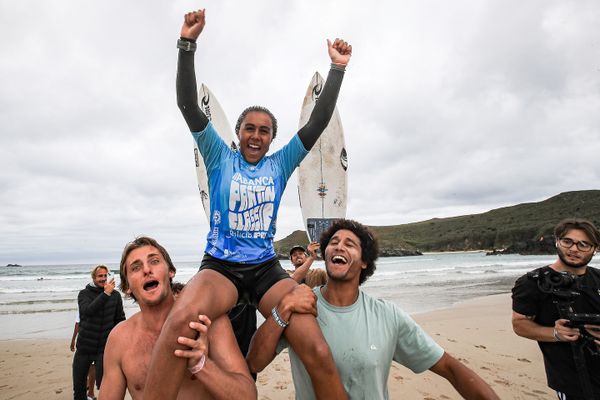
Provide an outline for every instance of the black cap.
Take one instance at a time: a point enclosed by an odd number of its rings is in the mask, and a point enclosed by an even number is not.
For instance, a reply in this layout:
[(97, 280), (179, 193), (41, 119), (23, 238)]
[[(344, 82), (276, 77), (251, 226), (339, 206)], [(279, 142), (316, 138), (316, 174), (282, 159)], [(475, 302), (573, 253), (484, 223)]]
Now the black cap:
[(294, 245), (290, 250), (289, 255), (290, 253), (290, 257), (294, 251), (297, 250), (302, 250), (305, 254), (307, 251), (303, 246), (299, 245)]

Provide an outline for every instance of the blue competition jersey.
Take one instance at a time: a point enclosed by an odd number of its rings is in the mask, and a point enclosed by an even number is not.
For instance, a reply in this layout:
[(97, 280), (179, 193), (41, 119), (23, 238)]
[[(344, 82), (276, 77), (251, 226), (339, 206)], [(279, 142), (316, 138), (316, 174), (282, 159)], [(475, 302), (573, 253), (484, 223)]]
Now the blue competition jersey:
[(246, 162), (241, 153), (230, 149), (217, 133), (210, 122), (203, 131), (192, 133), (204, 160), (208, 177), (210, 204), (210, 231), (207, 236), (207, 244), (205, 252), (216, 258), (232, 262), (249, 263), (259, 263), (274, 257), (273, 239), (275, 234), (277, 213), (281, 198), (288, 180), (294, 170), (308, 153), (296, 134), (283, 148), (271, 155), (263, 157), (256, 166)]

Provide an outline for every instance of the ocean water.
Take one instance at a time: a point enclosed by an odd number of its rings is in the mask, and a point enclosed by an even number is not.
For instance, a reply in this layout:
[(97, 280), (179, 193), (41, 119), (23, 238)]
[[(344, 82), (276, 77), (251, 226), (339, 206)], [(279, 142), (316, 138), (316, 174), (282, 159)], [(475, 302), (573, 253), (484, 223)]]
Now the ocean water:
[[(530, 270), (553, 262), (557, 256), (524, 256), (516, 255), (486, 256), (481, 252), (463, 253), (430, 253), (422, 256), (382, 258), (378, 260), (376, 273), (362, 286), (367, 293), (392, 301), (411, 314), (449, 307), (459, 301), (487, 295), (510, 292), (516, 278)], [(90, 272), (94, 265), (37, 265), (18, 268), (0, 267), (0, 340), (42, 338), (71, 338), (75, 319), (77, 293), (91, 281)], [(197, 270), (200, 262), (177, 263), (177, 281), (187, 282)], [(125, 312), (127, 317), (138, 311), (137, 305), (129, 299), (124, 299)], [(118, 265), (107, 264), (114, 273), (118, 284)], [(281, 261), (284, 268), (291, 268), (289, 261)], [(314, 267), (324, 268), (323, 261), (317, 261)]]

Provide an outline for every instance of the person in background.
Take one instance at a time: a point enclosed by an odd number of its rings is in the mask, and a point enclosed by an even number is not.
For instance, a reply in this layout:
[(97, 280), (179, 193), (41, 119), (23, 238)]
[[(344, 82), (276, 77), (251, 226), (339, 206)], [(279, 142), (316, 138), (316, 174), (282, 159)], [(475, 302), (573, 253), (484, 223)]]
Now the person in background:
[(512, 325), (515, 333), (525, 338), (537, 341), (543, 356), (548, 386), (555, 390), (559, 400), (600, 399), (600, 326), (584, 325), (582, 329), (569, 326), (570, 321), (560, 314), (558, 305), (574, 293), (568, 307), (575, 312), (600, 315), (600, 270), (588, 265), (597, 251), (600, 244), (600, 232), (590, 221), (578, 219), (568, 219), (560, 222), (555, 228), (555, 242), (558, 258), (552, 264), (539, 268), (520, 277), (516, 282), (512, 290)]
[(86, 392), (88, 372), (91, 364), (94, 363), (96, 367), (96, 386), (100, 389), (103, 373), (103, 356), (107, 338), (111, 331), (116, 325), (125, 320), (122, 298), (119, 292), (115, 292), (115, 278), (109, 278), (109, 268), (104, 265), (98, 265), (91, 272), (92, 282), (78, 293), (78, 305), (80, 316), (79, 330), (76, 342), (76, 348), (72, 366), (74, 400), (87, 400)]
[[(96, 400), (94, 391), (95, 381), (95, 365), (92, 363), (89, 369), (87, 381), (87, 400)], [(74, 352), (76, 347), (76, 340), (79, 330), (79, 324), (80, 322), (79, 309), (77, 305), (76, 318), (75, 322), (74, 329), (70, 345), (71, 352)]]
[(305, 284), (311, 288), (324, 285), (327, 281), (327, 273), (322, 269), (311, 269), (312, 264), (316, 260), (317, 256), (316, 252), (319, 247), (319, 243), (313, 242), (308, 245), (308, 251), (302, 245), (295, 245), (290, 250), (290, 261), (294, 267), (293, 271), (287, 271), (296, 282), (300, 284)]

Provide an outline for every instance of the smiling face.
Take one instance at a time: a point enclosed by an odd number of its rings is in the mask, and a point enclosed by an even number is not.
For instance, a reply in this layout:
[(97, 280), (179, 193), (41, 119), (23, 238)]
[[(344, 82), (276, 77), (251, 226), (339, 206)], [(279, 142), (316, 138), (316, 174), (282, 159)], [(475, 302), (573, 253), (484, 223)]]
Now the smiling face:
[(239, 129), (238, 136), (240, 143), (240, 151), (245, 160), (249, 163), (254, 164), (258, 163), (265, 155), (268, 151), (273, 138), (273, 124), (270, 116), (266, 112), (253, 111), (248, 113), (242, 121)]
[(170, 285), (170, 281), (176, 273), (169, 269), (170, 268), (159, 250), (153, 246), (148, 245), (137, 248), (131, 251), (128, 255), (125, 262), (125, 268), (127, 268), (127, 280), (128, 286), (127, 293), (136, 299), (138, 303), (152, 306), (160, 304), (168, 296), (172, 296)]
[(586, 251), (579, 250), (576, 244), (578, 242), (585, 242), (588, 244), (592, 244), (593, 242), (589, 236), (587, 235), (585, 231), (577, 229), (571, 229), (564, 234), (560, 239), (569, 239), (572, 244), (569, 248), (561, 244), (561, 240), (557, 240), (557, 252), (560, 260), (566, 267), (575, 269), (585, 267), (591, 260), (597, 248), (592, 245), (590, 249)]
[(108, 274), (108, 269), (103, 267), (97, 267), (95, 271), (95, 276), (94, 274), (93, 280), (94, 284), (98, 287), (103, 288), (107, 282)]
[(350, 230), (344, 229), (339, 229), (330, 239), (325, 250), (325, 263), (329, 280), (336, 281), (356, 281), (356, 285), (358, 286), (361, 271), (368, 266), (362, 259), (362, 251), (360, 238)]
[(297, 268), (301, 266), (306, 260), (307, 256), (304, 250), (300, 249), (295, 249), (292, 253), (290, 257), (290, 260), (295, 268)]

